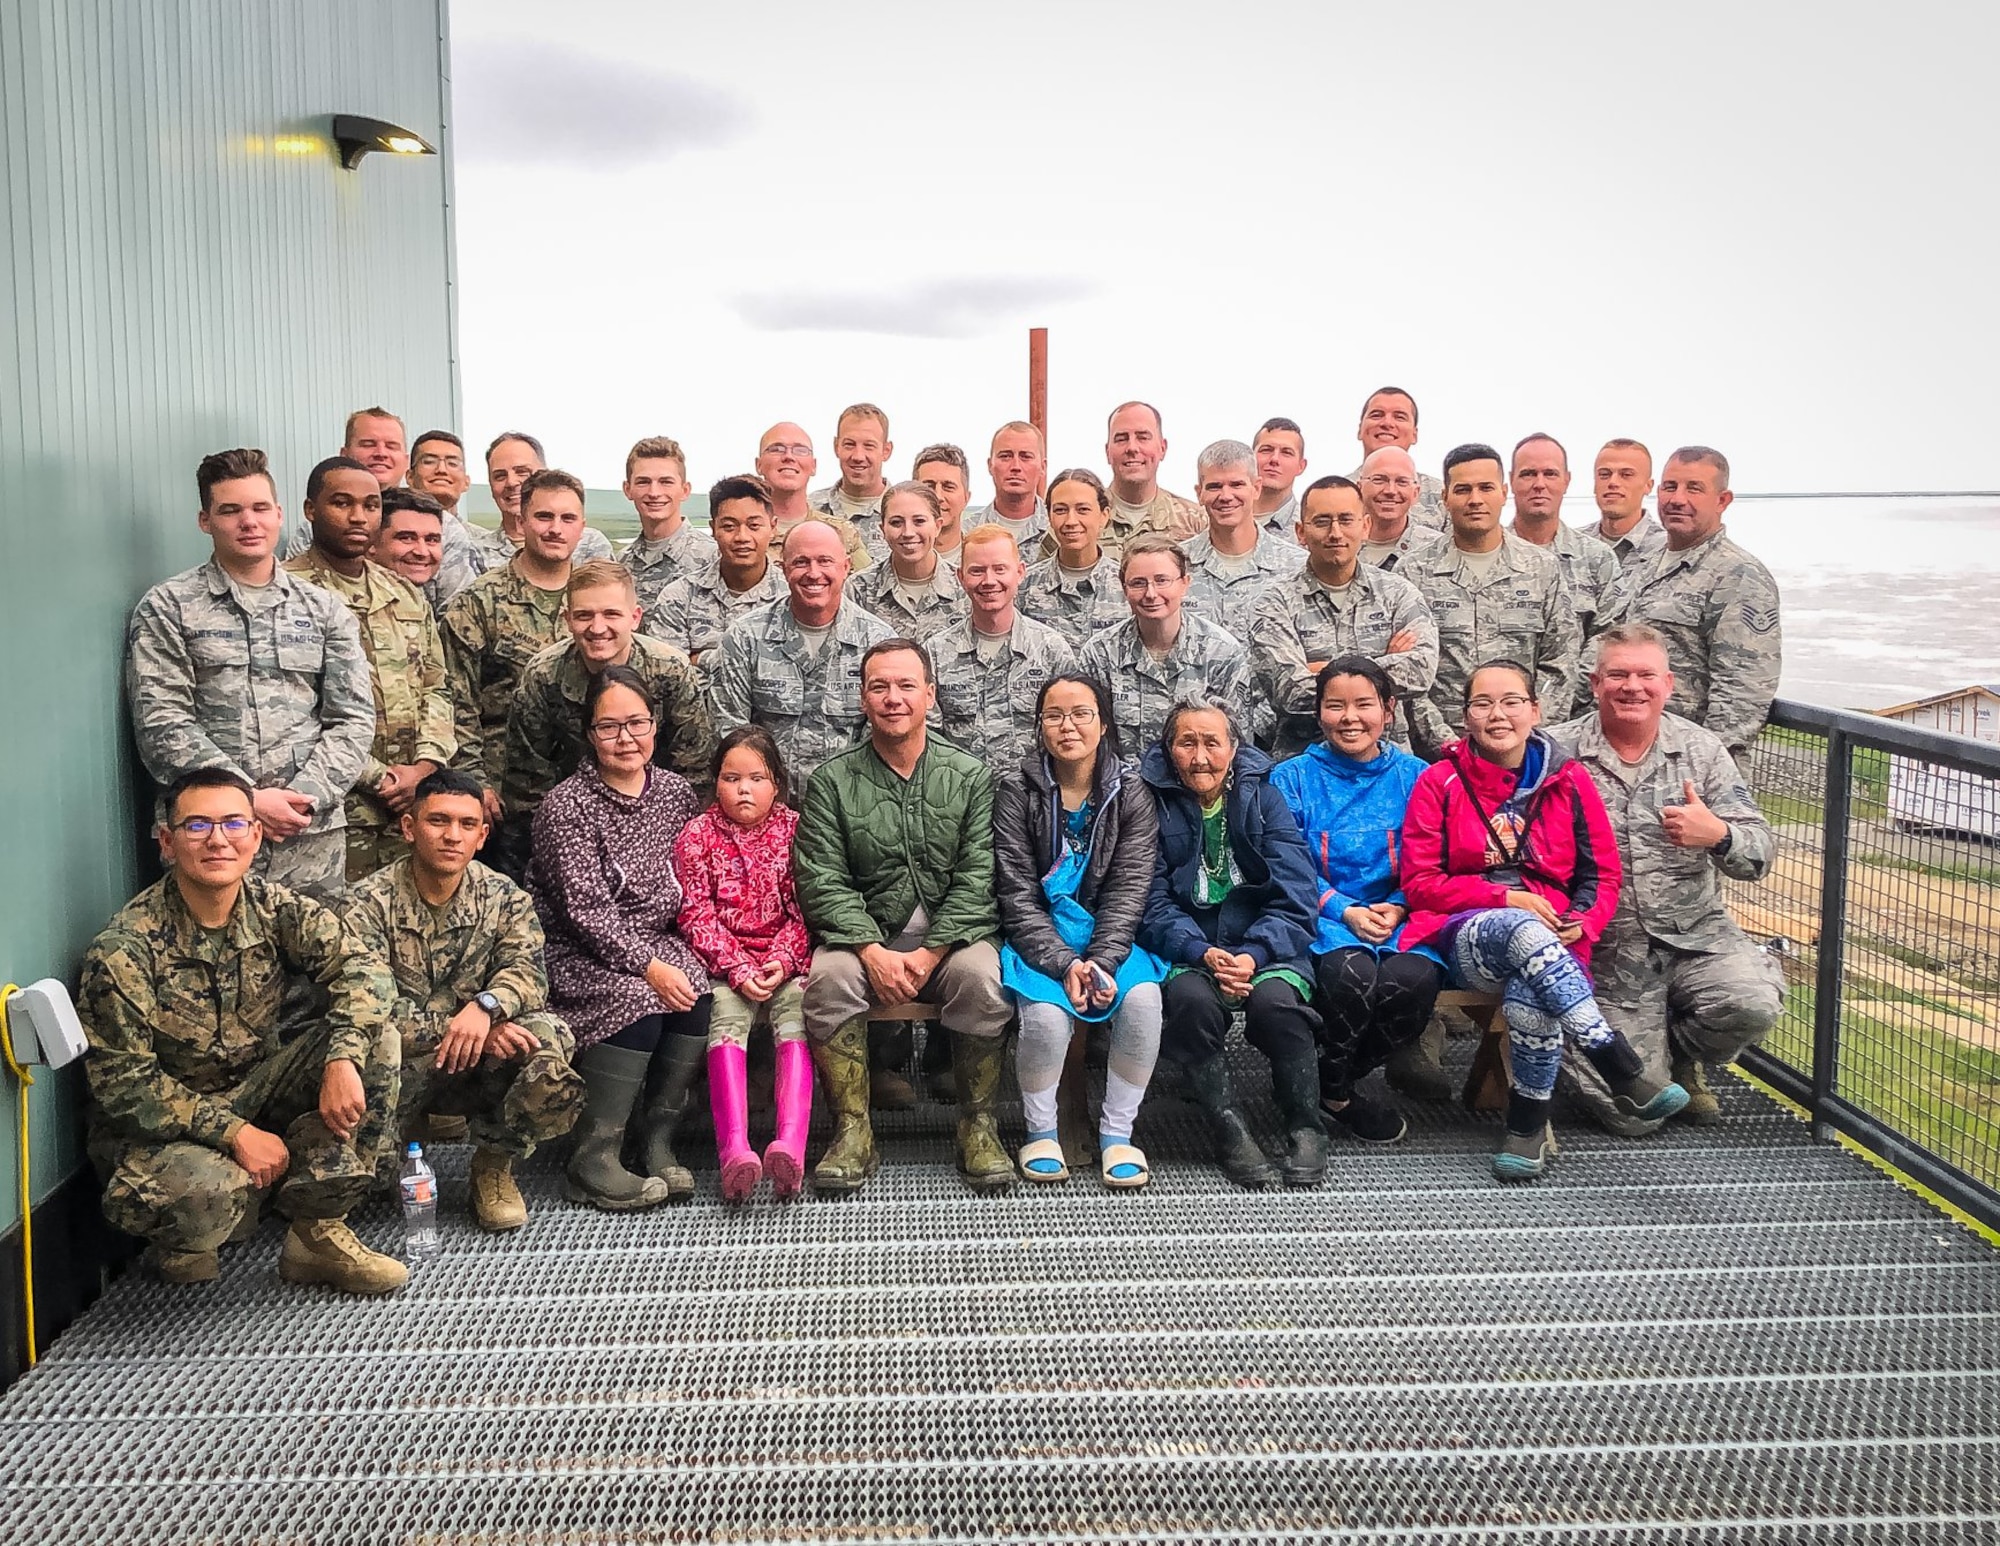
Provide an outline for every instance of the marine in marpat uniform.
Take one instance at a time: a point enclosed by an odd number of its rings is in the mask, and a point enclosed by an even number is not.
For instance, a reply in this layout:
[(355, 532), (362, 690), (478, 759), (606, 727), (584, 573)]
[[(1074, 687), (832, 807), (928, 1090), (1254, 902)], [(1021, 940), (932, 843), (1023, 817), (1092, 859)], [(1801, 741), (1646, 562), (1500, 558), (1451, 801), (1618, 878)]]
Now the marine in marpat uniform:
[(465, 1119), (474, 1148), (469, 1177), (473, 1217), (486, 1230), (510, 1230), (525, 1223), (528, 1211), (510, 1172), (513, 1162), (570, 1130), (582, 1108), (583, 1082), (569, 1064), (575, 1041), (564, 1023), (548, 1011), (543, 932), (527, 892), (473, 858), (490, 829), (479, 784), (466, 775), (447, 770), (425, 779), (402, 822), (409, 855), (350, 890), (345, 906), (346, 921), (361, 946), (389, 967), (404, 1001), (397, 1131), (407, 1140), (427, 1111)]
[[(261, 840), (249, 783), (231, 770), (213, 767), (190, 772), (169, 788), (159, 843), (169, 873), (115, 915), (84, 955), (78, 1009), (90, 1046), (85, 1062), (91, 1156), (105, 1184), (102, 1206), (112, 1225), (150, 1242), (161, 1277), (182, 1284), (214, 1279), (221, 1245), (254, 1233), (259, 1201), (268, 1194), (292, 1222), (278, 1261), (281, 1278), (366, 1293), (389, 1292), (407, 1279), (401, 1263), (365, 1248), (342, 1221), (374, 1185), (398, 1096), (400, 1053), (393, 981), (380, 961), (361, 947), (336, 914), (308, 896), (249, 876)], [(291, 978), (309, 978), (325, 991), (327, 1008), (317, 1024), (281, 1042), (278, 1011)]]
[(1571, 480), (1565, 447), (1546, 434), (1533, 434), (1515, 446), (1509, 478), (1515, 513), (1508, 529), (1519, 538), (1554, 554), (1573, 598), (1585, 642), (1622, 620), (1629, 598), (1617, 554), (1597, 537), (1563, 523), (1561, 508)]
[(352, 613), (337, 597), (282, 570), (275, 557), (283, 516), (263, 452), (241, 448), (208, 456), (197, 471), (201, 528), (214, 541), (211, 560), (149, 589), (132, 612), (127, 635), (125, 686), (139, 753), (155, 783), (166, 786), (199, 767), (229, 768), (252, 785), (265, 841), (257, 850), (258, 876), (331, 900), (345, 885), (345, 798), (368, 761), (377, 723), (367, 661)]
[(729, 623), (787, 594), (782, 567), (771, 542), (775, 524), (769, 487), (756, 475), (737, 475), (717, 481), (709, 491), (709, 531), (715, 550), (709, 560), (667, 585), (644, 614), (640, 632), (678, 648), (698, 665), (718, 645)]
[(449, 763), (455, 751), (454, 717), (439, 634), (429, 603), (407, 581), (365, 557), (381, 529), (383, 496), (373, 476), (357, 462), (338, 457), (318, 464), (308, 477), (304, 507), (313, 546), (284, 565), (289, 572), (338, 596), (354, 615), (368, 664), (375, 708), (375, 733), (367, 764), (346, 799), (346, 878), (351, 882), (373, 873), (406, 851), (399, 825), (421, 779)]

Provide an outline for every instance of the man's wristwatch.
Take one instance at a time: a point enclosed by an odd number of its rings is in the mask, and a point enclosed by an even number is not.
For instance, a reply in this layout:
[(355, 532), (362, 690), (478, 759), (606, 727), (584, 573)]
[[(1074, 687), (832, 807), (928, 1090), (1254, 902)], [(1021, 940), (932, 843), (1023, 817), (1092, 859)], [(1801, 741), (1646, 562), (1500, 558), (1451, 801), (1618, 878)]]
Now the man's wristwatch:
[(1726, 857), (1733, 846), (1733, 830), (1725, 825), (1725, 832), (1722, 838), (1716, 843), (1712, 845), (1709, 851), (1718, 858)]
[(474, 996), (473, 1002), (488, 1014), (490, 1019), (498, 1023), (502, 1018), (500, 1001), (489, 991), (483, 991)]

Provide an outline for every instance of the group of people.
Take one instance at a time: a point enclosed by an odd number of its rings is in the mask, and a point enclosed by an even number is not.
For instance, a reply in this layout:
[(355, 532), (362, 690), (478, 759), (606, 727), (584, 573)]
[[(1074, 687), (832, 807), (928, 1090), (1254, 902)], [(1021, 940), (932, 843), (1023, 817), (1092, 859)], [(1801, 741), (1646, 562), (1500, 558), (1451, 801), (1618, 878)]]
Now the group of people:
[[(1555, 1152), (1550, 1107), (1559, 1077), (1614, 1132), (1720, 1116), (1702, 1070), (1760, 1039), (1782, 1010), (1782, 976), (1728, 918), (1719, 881), (1763, 876), (1775, 843), (1735, 764), (1775, 693), (1779, 630), (1771, 577), (1723, 533), (1728, 464), (1704, 446), (1675, 451), (1654, 483), (1644, 446), (1617, 439), (1597, 456), (1598, 536), (1560, 522), (1568, 459), (1550, 436), (1453, 449), (1436, 480), (1415, 470), (1416, 403), (1386, 387), (1363, 406), (1360, 469), (1307, 484), (1303, 432), (1283, 418), (1199, 454), (1196, 504), (1159, 489), (1160, 415), (1130, 402), (1108, 420), (1109, 483), (1084, 467), (1049, 473), (1033, 426), (1004, 425), (987, 458), (995, 499), (973, 512), (965, 453), (932, 445), (891, 485), (887, 415), (859, 403), (837, 421), (838, 481), (815, 491), (812, 440), (794, 423), (767, 431), (752, 471), (713, 484), (706, 531), (685, 520), (686, 457), (664, 437), (636, 444), (624, 480), (642, 531), (620, 554), (585, 522), (584, 488), (521, 432), (496, 438), (485, 458), (502, 525), (485, 533), (455, 511), (470, 482), (460, 439), (365, 409), (305, 482), (306, 542), (280, 563), (283, 508), (261, 452), (217, 452), (196, 473), (211, 560), (148, 591), (131, 616), (126, 687), (141, 756), (158, 786), (162, 877), (110, 921), (83, 963), (92, 1149), (112, 1222), (149, 1242), (168, 1281), (205, 1281), (269, 1199), (291, 1222), (278, 1263), (287, 1279), (381, 1293), (406, 1275), (343, 1223), (411, 1137), (467, 1135), (472, 1216), (493, 1231), (527, 1220), (512, 1161), (569, 1133), (568, 1195), (603, 1209), (642, 1209), (695, 1192), (678, 1150), (704, 1079), (727, 1203), (801, 1191), (816, 1071), (835, 1120), (813, 1186), (852, 1192), (878, 1168), (870, 1109), (913, 1103), (911, 1015), (931, 1020), (926, 1068), (958, 1104), (957, 1168), (975, 1189), (1066, 1182), (1083, 1165), (1114, 1189), (1151, 1180), (1133, 1128), (1160, 1055), (1181, 1066), (1227, 1176), (1245, 1187), (1318, 1184), (1334, 1138), (1393, 1144), (1406, 1119), (1360, 1082), (1379, 1066), (1410, 1096), (1445, 1094), (1437, 997), (1447, 985), (1501, 1000), (1511, 1087), (1496, 1175), (1532, 1180)], [(1271, 1068), (1276, 1154), (1248, 1122), (1223, 1048), (1234, 1016)], [(1070, 1063), (1083, 1035), (1105, 1059), (1096, 1145), (1077, 1133)], [(1011, 1029), (1026, 1133), (1010, 1148), (993, 1115)], [(750, 1142), (757, 1027), (769, 1029), (772, 1134)]]

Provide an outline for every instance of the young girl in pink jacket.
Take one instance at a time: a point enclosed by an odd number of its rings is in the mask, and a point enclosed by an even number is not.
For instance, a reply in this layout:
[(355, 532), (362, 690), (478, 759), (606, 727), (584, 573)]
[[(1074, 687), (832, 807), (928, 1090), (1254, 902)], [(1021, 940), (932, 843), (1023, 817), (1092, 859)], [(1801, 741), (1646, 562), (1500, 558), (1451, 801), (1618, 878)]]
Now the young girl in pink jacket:
[[(748, 724), (723, 736), (716, 756), (715, 804), (689, 823), (675, 842), (673, 859), (684, 895), (679, 930), (711, 974), (714, 997), (707, 1052), (710, 1097), (725, 1201), (737, 1205), (752, 1197), (764, 1172), (769, 1172), (775, 1196), (788, 1199), (800, 1190), (812, 1092), (812, 1066), (803, 1023), (802, 986), (812, 949), (794, 889), (791, 855), (798, 815), (784, 800), (788, 788), (782, 757), (768, 730)], [(760, 1161), (747, 1136), (747, 1040), (758, 1018), (767, 1017), (775, 1042), (776, 1135)]]

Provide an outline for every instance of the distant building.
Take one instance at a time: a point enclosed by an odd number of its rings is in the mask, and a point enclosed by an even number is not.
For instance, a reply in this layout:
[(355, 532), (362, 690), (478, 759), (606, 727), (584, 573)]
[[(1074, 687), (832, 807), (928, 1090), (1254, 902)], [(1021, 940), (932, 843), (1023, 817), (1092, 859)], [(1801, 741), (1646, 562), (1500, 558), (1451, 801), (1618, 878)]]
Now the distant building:
[[(1906, 830), (1930, 830), (2000, 839), (2000, 781), (1964, 770), (1891, 756), (1887, 804), (1891, 820)], [(1880, 717), (1992, 744), (2000, 744), (2000, 684), (1976, 684), (1879, 710)]]

